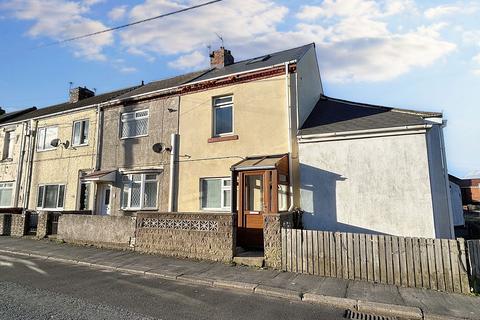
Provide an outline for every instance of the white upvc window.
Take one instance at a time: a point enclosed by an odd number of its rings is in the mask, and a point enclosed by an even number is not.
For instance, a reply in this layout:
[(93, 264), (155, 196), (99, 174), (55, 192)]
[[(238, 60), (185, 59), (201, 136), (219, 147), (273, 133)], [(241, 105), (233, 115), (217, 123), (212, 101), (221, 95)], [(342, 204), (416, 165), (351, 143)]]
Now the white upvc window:
[(89, 120), (79, 120), (81, 121), (76, 121), (73, 123), (72, 144), (74, 146), (81, 146), (88, 145), (89, 122)]
[(120, 133), (120, 138), (128, 138), (139, 137), (148, 135), (149, 117), (149, 109), (141, 110), (138, 111), (125, 113), (121, 114)]
[(8, 159), (13, 159), (13, 152), (15, 144), (15, 132), (13, 131), (6, 131), (5, 133), (4, 142), (4, 146), (2, 160)]
[(13, 184), (13, 182), (0, 182), (0, 207), (4, 208), (7, 207), (11, 207), (12, 205)]
[(231, 178), (223, 177), (221, 178), (204, 178), (200, 179), (201, 207), (202, 210), (216, 210), (225, 211), (231, 209)]
[(126, 174), (122, 176), (122, 203), (121, 207), (125, 210), (157, 209), (158, 187), (158, 174), (154, 173), (135, 173), (131, 174)]
[(38, 129), (37, 138), (37, 150), (40, 151), (51, 150), (57, 148), (51, 145), (52, 140), (56, 139), (58, 134), (58, 127), (54, 126), (50, 127), (46, 127), (40, 128)]
[(37, 209), (50, 209), (54, 210), (63, 209), (64, 205), (65, 191), (65, 185), (61, 184), (47, 184), (38, 186), (37, 203)]
[(213, 136), (220, 136), (229, 135), (234, 132), (234, 128), (233, 124), (234, 120), (233, 111), (233, 96), (228, 96), (217, 97), (213, 98)]

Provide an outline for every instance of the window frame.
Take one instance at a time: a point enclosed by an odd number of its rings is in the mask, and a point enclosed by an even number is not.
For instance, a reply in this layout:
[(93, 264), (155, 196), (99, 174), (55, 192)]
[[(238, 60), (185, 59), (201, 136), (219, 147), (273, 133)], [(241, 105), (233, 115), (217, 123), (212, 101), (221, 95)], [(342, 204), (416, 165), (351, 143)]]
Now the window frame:
[[(40, 184), (37, 186), (37, 190), (36, 209), (38, 210), (59, 211), (65, 210), (64, 209), (65, 205), (66, 191), (66, 184), (62, 183), (54, 184), (56, 183), (52, 183), (50, 184)], [(58, 186), (57, 192), (56, 207), (54, 208), (50, 208), (44, 207), (45, 203), (46, 193), (46, 187), (48, 186)], [(59, 196), (60, 192), (61, 186), (63, 186), (63, 193), (62, 206), (60, 207), (58, 206), (60, 198)], [(40, 188), (43, 187), (42, 200), (42, 206), (38, 206)]]
[[(234, 98), (233, 94), (228, 94), (226, 95), (216, 96), (212, 98), (212, 137), (221, 137), (234, 135), (235, 131), (234, 122)], [(230, 107), (232, 111), (231, 110), (232, 115), (231, 119), (232, 123), (231, 122), (232, 131), (223, 133), (219, 133), (215, 132), (217, 131), (216, 124), (217, 126), (216, 112), (217, 109), (226, 108)], [(217, 100), (221, 99), (225, 99), (226, 98), (231, 98), (231, 102), (216, 103)]]
[[(146, 210), (158, 210), (159, 181), (159, 172), (136, 172), (134, 173), (126, 173), (121, 175), (121, 193), (120, 206), (121, 210), (127, 211)], [(145, 186), (146, 182), (155, 182), (156, 184), (155, 207), (146, 207), (144, 204), (145, 190)], [(140, 182), (140, 205), (137, 207), (132, 207), (131, 204), (132, 184), (135, 182), (136, 183)], [(127, 206), (124, 206), (124, 188), (125, 184), (128, 184), (127, 201)], [(133, 181), (132, 176), (135, 175), (141, 175), (140, 181)], [(146, 176), (149, 175), (155, 175), (155, 179), (147, 179)], [(126, 182), (123, 178), (127, 175), (128, 179)]]
[(14, 141), (12, 141), (16, 138), (16, 134), (15, 130), (5, 130), (4, 135), (4, 143), (3, 147), (2, 160), (13, 160), (14, 146)]
[[(83, 119), (79, 120), (73, 121), (72, 128), (72, 139), (71, 137), (72, 146), (78, 147), (81, 146), (88, 146), (89, 142), (89, 135), (90, 123), (89, 119)], [(82, 133), (85, 133), (85, 126), (82, 124), (87, 123), (88, 123), (88, 128), (87, 132), (86, 141), (85, 143), (81, 143), (77, 144), (74, 142), (75, 136), (75, 125), (76, 123), (80, 123), (80, 141), (82, 137)]]
[[(0, 205), (0, 208), (8, 208), (12, 207), (13, 195), (14, 195), (13, 191), (14, 187), (14, 182), (12, 181), (2, 181), (4, 182), (0, 182), (0, 190), (10, 189), (11, 190), (11, 194), (10, 203), (8, 206), (4, 206)], [(9, 185), (11, 185), (11, 187), (6, 187), (7, 183)]]
[[(49, 151), (57, 149), (57, 147), (52, 146), (49, 142), (48, 144), (48, 148), (44, 148), (40, 149), (39, 146), (39, 138), (41, 130), (45, 130), (45, 134), (44, 139), (47, 139), (46, 138), (47, 129), (56, 128), (57, 132), (56, 133), (56, 138), (58, 138), (58, 126), (54, 125), (53, 126), (49, 126), (41, 127), (37, 129), (36, 140), (36, 151), (39, 152)], [(43, 141), (44, 147), (45, 145), (45, 140)]]
[[(230, 193), (230, 201), (232, 198), (232, 186), (231, 177), (209, 177), (205, 178), (200, 178), (200, 210), (205, 211), (227, 211), (231, 210), (231, 200), (228, 206), (224, 206), (224, 199), (225, 201), (224, 191), (229, 191)], [(203, 192), (204, 194), (203, 185), (203, 181), (207, 181), (208, 180), (221, 180), (220, 189), (220, 207), (217, 208), (203, 207)], [(224, 182), (229, 180), (230, 184), (229, 186), (225, 186)]]
[[(149, 109), (143, 109), (141, 110), (125, 112), (121, 113), (120, 116), (119, 135), (121, 140), (148, 136), (150, 114)], [(148, 119), (147, 124), (146, 131), (148, 131), (144, 134), (132, 136), (127, 136), (123, 137), (122, 135), (123, 129), (123, 124), (127, 122), (130, 122), (139, 120), (140, 119)], [(131, 119), (128, 119), (124, 120), (123, 117), (125, 115), (130, 115), (133, 114), (135, 118)], [(136, 114), (139, 113), (147, 111), (147, 115), (138, 117), (137, 118)]]

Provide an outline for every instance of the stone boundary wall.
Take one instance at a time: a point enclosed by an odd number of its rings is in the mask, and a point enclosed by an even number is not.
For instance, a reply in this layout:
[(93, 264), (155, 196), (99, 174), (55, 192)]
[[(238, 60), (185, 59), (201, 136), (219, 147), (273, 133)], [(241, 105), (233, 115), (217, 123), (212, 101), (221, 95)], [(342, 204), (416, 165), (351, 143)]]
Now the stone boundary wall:
[(292, 212), (285, 212), (283, 213), (271, 213), (263, 215), (264, 219), (264, 227), (263, 231), (264, 237), (264, 252), (265, 266), (276, 269), (282, 269), (282, 247), (281, 228), (292, 228), (293, 224), (293, 216)]
[(119, 249), (126, 249), (133, 250), (133, 246), (135, 241), (135, 233), (136, 217), (112, 216), (89, 215), (79, 214), (66, 214), (59, 217), (58, 226), (58, 234), (57, 238), (65, 241), (71, 243), (93, 245), (99, 247)]
[(11, 236), (20, 237), (24, 236), (26, 233), (26, 224), (27, 220), (25, 214), (12, 214), (11, 217)]
[(167, 213), (157, 213), (137, 212), (136, 251), (147, 253), (186, 258), (200, 259), (216, 261), (230, 262), (233, 258), (235, 250), (236, 236), (236, 214), (223, 212)]
[(0, 236), (5, 235), (10, 235), (11, 233), (11, 217), (12, 215), (8, 213), (0, 213)]

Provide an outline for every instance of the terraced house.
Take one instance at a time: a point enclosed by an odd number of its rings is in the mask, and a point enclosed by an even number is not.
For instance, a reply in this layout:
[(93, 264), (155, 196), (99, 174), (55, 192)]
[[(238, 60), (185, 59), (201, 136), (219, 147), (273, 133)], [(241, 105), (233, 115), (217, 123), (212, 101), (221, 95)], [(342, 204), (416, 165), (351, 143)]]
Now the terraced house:
[(68, 240), (113, 246), (134, 247), (141, 251), (179, 256), (229, 261), (235, 256), (238, 247), (263, 249), (270, 265), (279, 266), (280, 226), (301, 225), (302, 219), (295, 217), (304, 210), (303, 225), (308, 228), (335, 231), (356, 231), (425, 237), (452, 237), (451, 203), (446, 187), (447, 171), (441, 130), (445, 124), (441, 114), (375, 106), (329, 98), (324, 95), (314, 43), (236, 62), (231, 52), (223, 47), (210, 53), (210, 68), (96, 96), (85, 87), (72, 90), (69, 102), (16, 115), (15, 119), (0, 122), (2, 128), (26, 129), (23, 162), (24, 179), (3, 178), (5, 182), (24, 186), (25, 201), (10, 204), (34, 211), (90, 211), (94, 216), (63, 215), (59, 221), (61, 237)]

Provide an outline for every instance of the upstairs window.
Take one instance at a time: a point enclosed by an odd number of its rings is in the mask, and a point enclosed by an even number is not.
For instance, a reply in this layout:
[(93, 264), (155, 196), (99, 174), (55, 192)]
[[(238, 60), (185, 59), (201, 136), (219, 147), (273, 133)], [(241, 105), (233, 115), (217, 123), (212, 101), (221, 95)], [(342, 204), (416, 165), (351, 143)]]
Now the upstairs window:
[(44, 209), (61, 209), (64, 207), (65, 185), (58, 184), (53, 185), (39, 185), (38, 189), (37, 204), (37, 208)]
[(13, 183), (14, 182), (1, 182), (0, 185), (0, 207), (11, 207), (12, 203)]
[(231, 178), (205, 178), (200, 180), (201, 190), (201, 209), (206, 210), (229, 210), (231, 206)]
[(37, 150), (39, 151), (50, 150), (55, 149), (55, 147), (51, 145), (52, 140), (56, 139), (58, 134), (58, 128), (56, 127), (43, 127), (45, 128), (40, 128), (38, 129), (37, 140)]
[(233, 96), (224, 96), (222, 97), (217, 97), (213, 99), (213, 136), (221, 136), (231, 134), (233, 133)]
[(3, 156), (3, 160), (8, 159), (13, 159), (13, 153), (15, 142), (15, 132), (13, 131), (7, 131), (5, 132), (4, 145)]
[(73, 123), (73, 128), (72, 145), (75, 146), (80, 146), (89, 144), (88, 143), (88, 142), (89, 120), (82, 120), (81, 121), (77, 121)]
[(120, 127), (121, 135), (120, 133), (121, 138), (130, 138), (142, 136), (146, 136), (148, 133), (149, 110), (142, 110), (133, 112), (125, 113), (121, 114), (121, 123)]
[(136, 174), (131, 174), (123, 175), (122, 180), (123, 184), (122, 191), (122, 209), (130, 210), (151, 209), (157, 209), (157, 197), (158, 175), (149, 173), (138, 173)]

